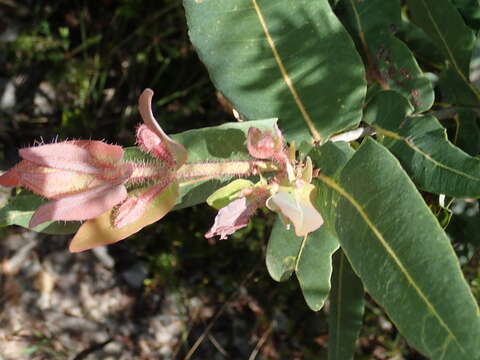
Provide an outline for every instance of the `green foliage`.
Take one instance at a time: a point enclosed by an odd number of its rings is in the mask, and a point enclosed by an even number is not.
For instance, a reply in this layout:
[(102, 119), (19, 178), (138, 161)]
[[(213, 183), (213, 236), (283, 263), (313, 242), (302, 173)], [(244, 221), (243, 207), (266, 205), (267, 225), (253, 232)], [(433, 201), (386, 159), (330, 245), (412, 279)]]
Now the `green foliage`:
[(236, 0), (227, 2), (186, 0), (184, 4), (186, 10), (191, 40), (209, 71), (213, 82), (241, 113), (250, 119), (275, 117), (281, 113), (279, 124), (284, 131), (288, 140), (295, 140), (298, 144), (303, 140), (325, 141), (331, 134), (359, 124), (361, 114), (361, 106), (365, 91), (364, 72), (352, 42), (325, 0), (312, 1), (308, 0), (295, 1), (279, 0), (273, 8), (261, 1)]
[(364, 290), (361, 281), (351, 268), (350, 264), (342, 250), (338, 250), (333, 257), (334, 271), (332, 275), (332, 288), (330, 296), (329, 329), (330, 333), (329, 342), (330, 342), (328, 360), (344, 360), (353, 359), (353, 355), (355, 350), (355, 343), (360, 329), (362, 325), (362, 320), (364, 312)]

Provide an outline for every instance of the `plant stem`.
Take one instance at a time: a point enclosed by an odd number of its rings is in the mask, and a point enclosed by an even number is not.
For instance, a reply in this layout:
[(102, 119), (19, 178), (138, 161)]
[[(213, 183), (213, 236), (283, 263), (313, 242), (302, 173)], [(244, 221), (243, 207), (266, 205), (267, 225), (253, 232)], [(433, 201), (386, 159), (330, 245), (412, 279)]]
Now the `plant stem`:
[(237, 176), (244, 177), (257, 174), (261, 172), (274, 172), (279, 170), (278, 166), (274, 163), (270, 161), (254, 160), (240, 160), (236, 161), (216, 162), (194, 163), (187, 163), (177, 170), (177, 178), (180, 180), (191, 179), (201, 177), (206, 177), (219, 178), (227, 176)]

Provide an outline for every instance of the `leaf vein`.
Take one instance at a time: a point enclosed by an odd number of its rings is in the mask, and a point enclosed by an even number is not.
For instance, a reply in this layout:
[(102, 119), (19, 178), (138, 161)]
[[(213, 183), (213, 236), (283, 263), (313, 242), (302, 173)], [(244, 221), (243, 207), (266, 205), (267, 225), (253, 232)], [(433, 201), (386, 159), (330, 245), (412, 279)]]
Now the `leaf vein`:
[(397, 266), (425, 304), (432, 315), (437, 319), (439, 323), (447, 332), (449, 337), (453, 339), (462, 353), (466, 354), (465, 350), (461, 345), (456, 337), (432, 304), (414, 280), (397, 255), (387, 242), (378, 228), (374, 224), (362, 207), (346, 190), (329, 177), (319, 173), (318, 178), (319, 179), (334, 190), (347, 200), (356, 210), (363, 219), (368, 227), (381, 244)]
[(299, 109), (306, 124), (310, 131), (315, 142), (321, 142), (321, 137), (314, 125), (312, 120), (303, 103), (294, 85), (279, 53), (272, 37), (268, 28), (266, 21), (260, 8), (256, 0), (251, 0), (256, 12), (259, 21), (265, 34), (268, 43), (281, 73), (282, 77), (288, 88), (296, 104)]

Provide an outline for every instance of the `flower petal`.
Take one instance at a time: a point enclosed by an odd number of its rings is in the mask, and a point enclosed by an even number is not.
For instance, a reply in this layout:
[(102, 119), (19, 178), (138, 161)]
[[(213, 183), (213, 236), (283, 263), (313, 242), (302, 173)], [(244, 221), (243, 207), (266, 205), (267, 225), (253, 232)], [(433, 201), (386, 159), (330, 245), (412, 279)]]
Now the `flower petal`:
[(178, 195), (178, 183), (175, 182), (169, 185), (165, 190), (160, 193), (150, 202), (148, 207), (143, 216), (136, 220), (121, 228), (116, 228), (112, 225), (111, 218), (114, 210), (110, 210), (97, 217), (86, 222), (82, 225), (74, 237), (68, 249), (72, 252), (80, 252), (98, 246), (105, 245), (117, 242), (139, 231), (144, 227), (157, 221), (163, 217), (172, 209), (176, 202)]
[(79, 193), (56, 200), (50, 202), (37, 209), (30, 221), (29, 226), (34, 227), (44, 222), (62, 220), (68, 221), (81, 220), (87, 220), (98, 216), (122, 201), (127, 197), (127, 192), (124, 184), (114, 185), (108, 183), (87, 191)]
[[(39, 165), (56, 169), (66, 170), (92, 174), (96, 174), (102, 171), (91, 161), (91, 154), (87, 148), (78, 144), (74, 141), (70, 142), (63, 142), (38, 146), (21, 149), (19, 150), (20, 156), (24, 159)], [(83, 142), (88, 144), (88, 141)]]
[(88, 141), (86, 146), (92, 158), (98, 165), (106, 167), (112, 167), (117, 166), (119, 162), (123, 159), (124, 151), (121, 146), (108, 144), (101, 141)]
[(232, 234), (237, 230), (247, 226), (250, 218), (256, 209), (252, 209), (249, 203), (245, 197), (233, 201), (228, 205), (220, 209), (215, 219), (214, 224), (210, 230), (205, 235), (206, 238), (210, 238), (218, 235), (222, 239), (226, 239), (228, 235)]
[(23, 160), (19, 163), (6, 174), (6, 182), (0, 178), (0, 184), (5, 183), (11, 183), (11, 186), (21, 186), (26, 188), (37, 194), (49, 199), (56, 199), (60, 197), (70, 195), (82, 191), (86, 191), (101, 184), (103, 181), (97, 179), (95, 175), (48, 168), (26, 160)]
[(273, 211), (278, 212), (284, 220), (285, 218), (293, 224), (295, 228), (295, 232), (297, 236), (301, 237), (320, 228), (323, 223), (323, 219), (320, 214), (312, 204), (310, 198), (315, 189), (314, 185), (308, 184), (301, 188), (295, 189), (291, 192), (281, 190), (272, 196), (267, 201), (267, 207)]
[(184, 146), (168, 137), (159, 125), (154, 117), (151, 106), (153, 95), (153, 91), (150, 89), (145, 89), (142, 93), (139, 99), (139, 111), (144, 122), (161, 140), (167, 146), (174, 158), (177, 164), (177, 169), (187, 161), (188, 153)]
[(143, 152), (150, 153), (157, 158), (166, 162), (170, 167), (175, 166), (176, 162), (170, 150), (165, 143), (158, 137), (156, 133), (151, 130), (147, 125), (143, 124), (138, 127), (136, 134), (137, 143)]

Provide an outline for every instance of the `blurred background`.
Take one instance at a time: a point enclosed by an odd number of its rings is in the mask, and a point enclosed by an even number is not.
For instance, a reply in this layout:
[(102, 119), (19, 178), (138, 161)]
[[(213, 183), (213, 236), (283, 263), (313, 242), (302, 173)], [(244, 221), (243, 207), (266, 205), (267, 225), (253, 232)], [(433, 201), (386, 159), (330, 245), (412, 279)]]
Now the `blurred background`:
[[(247, 228), (236, 233), (228, 241), (208, 242), (203, 236), (213, 222), (215, 211), (203, 205), (173, 213), (127, 240), (105, 248), (78, 254), (67, 253), (70, 236), (38, 234), (21, 228), (0, 228), (0, 360), (41, 359), (326, 359), (328, 332), (325, 309), (315, 314), (306, 306), (296, 280), (278, 284), (269, 278), (264, 262), (266, 246), (273, 219), (266, 212), (258, 214)], [(140, 121), (136, 106), (139, 93), (148, 86), (155, 91), (154, 113), (168, 134), (235, 120), (228, 106), (217, 93), (189, 41), (183, 9), (180, 0), (96, 0), (31, 1), (0, 0), (0, 171), (5, 170), (18, 161), (17, 148), (41, 142), (81, 138), (101, 140), (127, 146), (134, 145), (134, 128)], [(408, 346), (381, 310), (368, 298), (363, 327), (357, 349), (357, 359), (424, 359)], [(476, 202), (457, 202), (458, 215), (449, 228), (465, 271), (477, 297), (480, 293), (479, 255), (475, 245), (478, 235), (478, 206)], [(13, 195), (11, 189), (0, 189), (0, 207)]]

